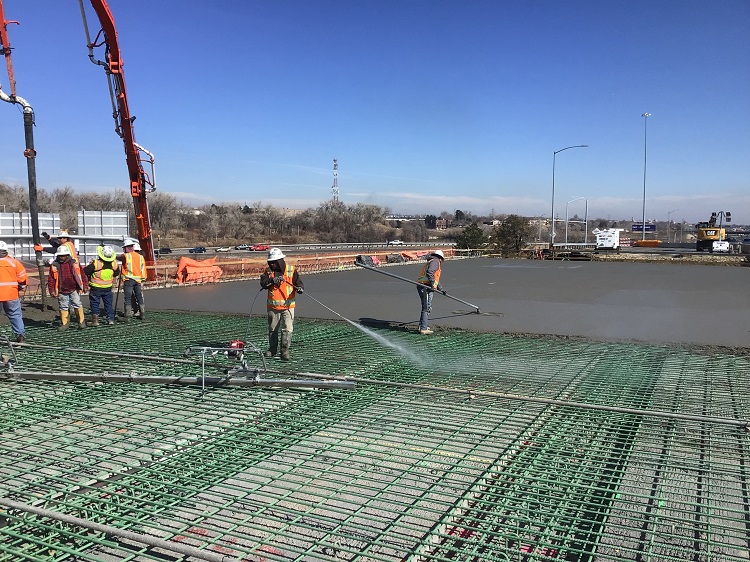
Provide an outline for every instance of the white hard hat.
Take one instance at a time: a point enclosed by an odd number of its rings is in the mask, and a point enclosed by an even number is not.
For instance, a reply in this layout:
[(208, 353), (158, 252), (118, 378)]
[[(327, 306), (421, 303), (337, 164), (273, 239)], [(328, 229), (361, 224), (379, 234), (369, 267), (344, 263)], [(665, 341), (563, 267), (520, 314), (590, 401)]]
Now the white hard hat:
[(115, 252), (111, 245), (107, 245), (97, 247), (97, 253), (100, 258), (105, 261), (113, 261), (115, 258)]
[(67, 230), (60, 230), (57, 235), (57, 238), (66, 237), (66, 238), (70, 238), (70, 236)]
[(0, 251), (8, 251), (8, 247), (6, 242), (4, 241), (0, 241)]
[(70, 250), (68, 246), (66, 245), (62, 245), (57, 248), (57, 249), (55, 253), (55, 256), (61, 256), (65, 255), (70, 256), (72, 255)]
[(445, 259), (444, 253), (441, 250), (437, 249), (439, 250), (435, 250), (430, 254), (437, 256), (443, 260)]
[(275, 261), (286, 258), (285, 257), (285, 256), (279, 248), (270, 248), (268, 255), (267, 261)]
[(137, 241), (131, 238), (125, 238), (123, 242), (123, 247), (132, 246), (134, 246), (137, 242)]
[(133, 249), (136, 251), (141, 251), (141, 247), (139, 243), (137, 241), (134, 245), (133, 243)]

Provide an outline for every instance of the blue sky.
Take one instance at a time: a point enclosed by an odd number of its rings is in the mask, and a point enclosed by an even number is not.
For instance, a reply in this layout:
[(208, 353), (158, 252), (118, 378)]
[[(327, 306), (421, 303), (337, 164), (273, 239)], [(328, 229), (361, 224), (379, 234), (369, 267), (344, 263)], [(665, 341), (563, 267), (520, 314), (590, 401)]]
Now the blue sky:
[[(556, 154), (555, 213), (563, 217), (568, 200), (585, 196), (591, 217), (641, 219), (643, 198), (644, 142), (647, 138), (646, 219), (706, 220), (712, 211), (731, 211), (736, 222), (750, 224), (750, 2), (746, 0), (509, 1), (321, 0), (109, 0), (121, 43), (126, 82), (137, 142), (155, 154), (157, 187), (187, 203), (256, 202), (300, 209), (331, 198), (333, 158), (338, 158), (340, 199), (347, 203), (375, 203), (398, 213), (455, 211), (550, 216), (553, 152), (570, 145), (590, 145)], [(81, 192), (128, 188), (122, 141), (115, 134), (104, 72), (89, 61), (78, 4), (75, 0), (4, 0), (6, 18), (22, 22), (9, 28), (18, 93), (35, 108), (38, 186), (47, 189), (69, 185)], [(0, 112), (0, 182), (26, 186), (22, 115), (15, 106), (1, 103)], [(92, 34), (100, 28), (89, 3), (84, 1)], [(584, 201), (570, 202), (570, 214), (583, 214)], [(0, 84), (9, 92), (7, 76), (0, 69)], [(643, 112), (651, 113), (645, 134)]]

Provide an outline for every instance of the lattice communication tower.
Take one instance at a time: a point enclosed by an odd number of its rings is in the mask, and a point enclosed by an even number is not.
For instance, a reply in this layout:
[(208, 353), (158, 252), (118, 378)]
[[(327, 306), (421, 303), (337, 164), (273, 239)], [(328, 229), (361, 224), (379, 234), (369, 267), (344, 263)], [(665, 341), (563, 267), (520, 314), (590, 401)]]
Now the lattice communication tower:
[(334, 202), (339, 202), (338, 172), (338, 164), (337, 159), (333, 158), (333, 184), (331, 189), (332, 193), (332, 198)]

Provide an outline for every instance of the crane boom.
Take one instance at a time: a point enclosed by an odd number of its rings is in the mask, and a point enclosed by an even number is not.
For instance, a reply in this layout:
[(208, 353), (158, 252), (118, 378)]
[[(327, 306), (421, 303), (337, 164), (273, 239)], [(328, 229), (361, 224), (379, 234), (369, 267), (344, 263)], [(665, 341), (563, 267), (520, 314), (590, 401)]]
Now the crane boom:
[[(101, 26), (105, 49), (105, 61), (98, 61), (94, 58), (93, 49), (98, 45), (90, 42), (86, 29), (90, 60), (96, 64), (104, 66), (109, 79), (113, 100), (116, 131), (123, 140), (130, 183), (130, 189), (133, 199), (139, 240), (147, 265), (153, 266), (155, 261), (154, 251), (148, 206), (146, 197), (148, 180), (142, 165), (140, 154), (141, 149), (135, 140), (133, 125), (135, 118), (131, 115), (127, 98), (123, 66), (115, 22), (106, 0), (90, 0)], [(154, 274), (153, 268), (148, 268), (150, 280)], [(81, 8), (85, 26), (85, 16), (82, 3)]]

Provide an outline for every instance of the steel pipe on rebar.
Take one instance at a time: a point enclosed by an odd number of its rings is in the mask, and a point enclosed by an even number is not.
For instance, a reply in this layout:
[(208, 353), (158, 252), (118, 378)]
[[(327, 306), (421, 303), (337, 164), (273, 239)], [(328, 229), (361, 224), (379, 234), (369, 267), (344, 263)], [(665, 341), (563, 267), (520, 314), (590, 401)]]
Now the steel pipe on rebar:
[(73, 525), (115, 537), (119, 537), (139, 543), (177, 553), (208, 562), (241, 562), (240, 558), (211, 553), (201, 549), (187, 545), (176, 543), (155, 537), (95, 522), (70, 515), (36, 507), (28, 504), (0, 497), (0, 505), (12, 509)]
[(280, 387), (334, 389), (356, 389), (356, 382), (349, 380), (345, 381), (333, 378), (329, 380), (322, 377), (318, 380), (272, 379), (239, 378), (224, 376), (194, 377), (120, 374), (104, 373), (58, 373), (44, 372), (15, 371), (8, 375), (0, 375), (0, 380), (50, 380), (74, 382), (97, 382), (178, 385), (190, 386), (203, 384), (216, 387)]
[(480, 314), (480, 308), (473, 304), (448, 294), (445, 291), (437, 290), (416, 281), (411, 280), (404, 277), (372, 267), (366, 265), (356, 260), (354, 264), (365, 269), (377, 272), (415, 285), (442, 295), (448, 298), (469, 306), (476, 309), (476, 313)]
[[(605, 411), (619, 413), (655, 417), (728, 425), (740, 427), (750, 431), (750, 420), (744, 420), (729, 418), (724, 418), (651, 410), (618, 407), (549, 398), (534, 397), (489, 391), (458, 389), (428, 385), (401, 383), (389, 381), (375, 380), (359, 377), (346, 377), (345, 381), (352, 381), (356, 383), (405, 388), (419, 390), (434, 391), (474, 396), (521, 401), (566, 407)], [(331, 375), (308, 373), (296, 373), (303, 376), (322, 378), (327, 378)], [(272, 373), (276, 371), (268, 371)]]

